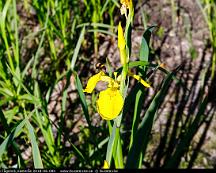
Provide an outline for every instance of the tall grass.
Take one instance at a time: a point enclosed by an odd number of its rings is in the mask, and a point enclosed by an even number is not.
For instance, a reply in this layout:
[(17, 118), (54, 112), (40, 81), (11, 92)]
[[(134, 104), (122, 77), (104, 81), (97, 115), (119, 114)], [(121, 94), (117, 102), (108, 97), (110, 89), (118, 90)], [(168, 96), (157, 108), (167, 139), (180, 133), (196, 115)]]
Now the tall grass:
[(198, 5), (199, 6), (201, 11), (208, 26), (209, 30), (211, 45), (213, 50), (212, 59), (212, 70), (211, 75), (213, 79), (215, 75), (216, 55), (216, 38), (215, 40), (216, 33), (216, 27), (215, 29), (216, 23), (216, 15), (215, 11), (216, 9), (216, 5), (215, 1), (211, 0), (206, 0), (200, 1), (202, 0), (198, 0), (196, 1)]
[[(0, 91), (1, 97), (1, 108), (3, 108), (3, 112), (1, 112), (1, 127), (3, 128), (1, 132), (1, 165), (10, 167), (25, 168), (27, 164), (36, 168), (51, 167), (65, 167), (72, 157), (77, 156), (84, 162), (84, 156), (77, 147), (71, 141), (67, 136), (64, 128), (67, 105), (67, 100), (68, 88), (71, 75), (77, 76), (75, 72), (78, 67), (76, 64), (80, 48), (87, 30), (83, 26), (81, 29), (76, 27), (82, 23), (88, 22), (91, 16), (90, 11), (87, 11), (83, 17), (79, 14), (90, 5), (84, 3), (82, 9), (77, 8), (79, 1), (34, 1), (31, 3), (25, 0), (25, 6), (21, 3), (12, 0), (8, 1), (1, 1), (0, 7), (1, 11), (0, 27), (1, 29), (1, 63), (0, 61), (1, 79)], [(48, 114), (48, 104), (55, 87), (63, 77), (67, 78), (68, 83), (63, 92), (62, 104), (60, 121), (53, 123)], [(27, 144), (31, 144), (31, 149), (33, 158), (30, 157), (26, 160), (23, 159), (23, 154), (27, 148)], [(62, 141), (63, 137), (70, 143), (70, 151), (67, 155), (61, 154), (64, 148), (65, 141)], [(28, 26), (28, 20), (32, 20), (33, 26), (40, 28), (32, 34), (34, 27)], [(8, 152), (11, 146), (16, 154), (15, 158)], [(50, 70), (45, 70), (41, 63), (43, 60)], [(112, 4), (106, 0), (106, 6), (103, 7), (103, 11)], [(32, 19), (23, 18), (25, 12)], [(34, 44), (29, 51), (27, 43)], [(20, 35), (22, 28), (27, 35)], [(53, 127), (57, 128), (57, 134), (53, 133)], [(39, 141), (38, 137), (43, 137), (44, 142)], [(48, 64), (44, 59), (48, 55)], [(22, 51), (28, 51), (26, 55)], [(95, 3), (92, 7), (97, 7)], [(24, 21), (24, 26), (20, 25)], [(24, 149), (19, 149), (21, 145)], [(17, 10), (20, 5), (21, 9)], [(12, 159), (12, 163), (8, 164)]]

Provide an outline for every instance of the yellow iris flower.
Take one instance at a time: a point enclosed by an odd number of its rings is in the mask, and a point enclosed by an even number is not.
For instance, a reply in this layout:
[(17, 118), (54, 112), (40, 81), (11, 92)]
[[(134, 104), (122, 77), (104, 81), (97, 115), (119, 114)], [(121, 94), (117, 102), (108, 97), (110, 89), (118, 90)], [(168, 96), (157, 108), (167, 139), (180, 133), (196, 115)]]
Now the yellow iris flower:
[[(86, 87), (83, 92), (92, 93), (94, 89), (99, 81), (107, 82), (109, 84), (108, 85), (107, 89), (104, 90), (99, 93), (99, 97), (97, 101), (97, 108), (98, 112), (103, 119), (106, 120), (111, 120), (117, 117), (120, 113), (122, 109), (124, 104), (124, 100), (121, 93), (119, 89), (120, 85), (121, 76), (118, 76), (118, 78), (116, 78), (116, 73), (114, 73), (115, 77), (115, 80), (112, 78), (108, 76), (102, 71), (100, 71), (100, 72), (94, 75), (89, 79)], [(129, 71), (128, 74), (130, 76), (134, 78), (140, 82), (146, 87), (150, 87), (150, 85), (146, 82), (139, 76), (134, 74)]]
[(117, 117), (121, 111), (122, 110), (124, 101), (120, 91), (119, 88), (119, 81), (112, 78), (106, 75), (105, 74), (103, 71), (100, 71), (100, 72), (90, 78), (85, 89), (84, 88), (84, 92), (91, 93), (96, 86), (99, 81), (108, 82), (108, 88), (100, 92), (99, 97), (97, 101), (97, 108), (98, 112), (103, 119), (107, 120), (111, 120)]

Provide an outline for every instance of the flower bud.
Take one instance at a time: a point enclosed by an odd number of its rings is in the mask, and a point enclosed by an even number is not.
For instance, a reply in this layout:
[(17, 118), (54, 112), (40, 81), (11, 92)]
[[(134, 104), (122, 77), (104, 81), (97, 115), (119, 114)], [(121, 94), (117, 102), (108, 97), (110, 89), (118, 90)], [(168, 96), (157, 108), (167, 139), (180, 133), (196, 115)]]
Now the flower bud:
[(126, 50), (125, 48), (126, 44), (123, 31), (121, 24), (121, 22), (119, 22), (118, 29), (118, 46), (120, 53), (120, 60), (122, 65), (126, 64), (128, 61), (127, 62)]

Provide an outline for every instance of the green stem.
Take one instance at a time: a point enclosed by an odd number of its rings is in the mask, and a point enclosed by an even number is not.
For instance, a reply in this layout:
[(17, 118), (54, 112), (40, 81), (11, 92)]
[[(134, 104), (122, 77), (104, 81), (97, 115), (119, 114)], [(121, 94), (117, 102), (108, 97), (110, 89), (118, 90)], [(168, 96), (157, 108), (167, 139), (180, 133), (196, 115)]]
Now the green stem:
[[(106, 156), (106, 160), (110, 167), (111, 160), (111, 156), (113, 155), (115, 163), (116, 168), (124, 168), (123, 161), (122, 147), (120, 135), (120, 128), (122, 117), (122, 112), (114, 121), (114, 123), (108, 144)], [(133, 9), (130, 9), (129, 11), (129, 15), (127, 19), (126, 27), (125, 31), (126, 49), (127, 62), (129, 62), (130, 55), (131, 51), (131, 26), (133, 19), (134, 13)], [(123, 67), (121, 75), (120, 91), (123, 97), (124, 100), (126, 96), (126, 94), (127, 89), (126, 82), (128, 71), (128, 63), (124, 63), (126, 64), (123, 64)]]
[(110, 166), (112, 157), (113, 156), (115, 163), (115, 167), (118, 168), (123, 168), (123, 159), (122, 150), (120, 134), (120, 128), (116, 126), (116, 121), (115, 121), (111, 131), (111, 123), (109, 121), (108, 124), (109, 128), (109, 132), (111, 132), (110, 137), (108, 144), (106, 155), (106, 161), (107, 161), (109, 166)]

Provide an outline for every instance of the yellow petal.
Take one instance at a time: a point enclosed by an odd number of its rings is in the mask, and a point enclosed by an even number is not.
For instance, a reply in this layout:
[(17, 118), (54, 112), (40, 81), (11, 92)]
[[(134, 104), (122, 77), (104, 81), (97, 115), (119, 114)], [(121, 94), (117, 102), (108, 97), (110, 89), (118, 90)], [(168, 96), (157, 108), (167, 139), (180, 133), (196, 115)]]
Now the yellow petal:
[(132, 73), (131, 73), (129, 70), (128, 75), (136, 79), (137, 80), (143, 85), (148, 88), (151, 87), (150, 84), (149, 84), (145, 81), (138, 75), (136, 75)]
[(104, 162), (103, 169), (109, 169), (109, 165), (107, 161), (105, 159)]
[[(118, 82), (120, 81), (117, 81), (112, 78), (108, 76), (101, 76), (100, 80), (104, 82), (108, 82), (109, 85), (107, 86), (110, 88), (119, 88), (119, 83)], [(115, 76), (115, 73), (114, 74)]]
[(92, 92), (96, 86), (98, 81), (100, 81), (102, 76), (105, 75), (103, 71), (102, 71), (98, 73), (97, 74), (92, 76), (88, 81), (86, 88), (83, 90), (83, 92), (92, 93)]
[(121, 25), (121, 22), (119, 22), (118, 29), (118, 45), (119, 49), (125, 49), (125, 46), (126, 44), (123, 32), (123, 29)]
[(117, 81), (120, 82), (122, 79), (122, 75), (120, 75), (117, 77)]
[(123, 102), (124, 102), (121, 94), (119, 90), (115, 88), (109, 88), (105, 90), (100, 92), (99, 97), (99, 99), (97, 101), (97, 108), (100, 115), (103, 119), (107, 120), (111, 120), (117, 117), (121, 111), (123, 107)]
[(127, 59), (125, 46), (126, 44), (124, 36), (123, 31), (121, 24), (121, 22), (119, 22), (118, 29), (118, 46), (120, 53), (120, 60), (122, 65), (126, 64), (128, 61)]
[(102, 76), (101, 76), (100, 80), (104, 82), (108, 82), (109, 84), (115, 81), (114, 80), (114, 79), (108, 76), (104, 76), (106, 75)]

